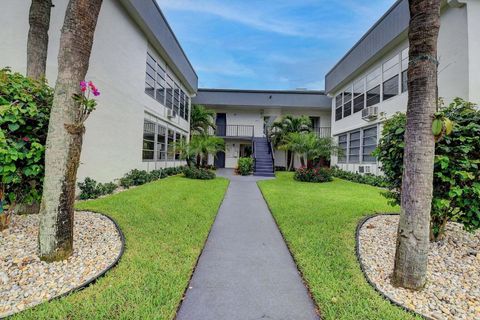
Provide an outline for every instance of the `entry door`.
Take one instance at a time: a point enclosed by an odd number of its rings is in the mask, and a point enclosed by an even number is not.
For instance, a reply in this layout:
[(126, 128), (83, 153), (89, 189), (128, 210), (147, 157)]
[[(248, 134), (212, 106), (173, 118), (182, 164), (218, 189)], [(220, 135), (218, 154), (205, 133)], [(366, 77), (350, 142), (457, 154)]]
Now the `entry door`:
[(217, 113), (216, 116), (216, 123), (217, 131), (216, 129), (217, 134), (215, 135), (220, 136), (226, 136), (226, 114), (224, 113)]
[(215, 159), (214, 164), (216, 168), (225, 168), (225, 153), (223, 152), (218, 152)]

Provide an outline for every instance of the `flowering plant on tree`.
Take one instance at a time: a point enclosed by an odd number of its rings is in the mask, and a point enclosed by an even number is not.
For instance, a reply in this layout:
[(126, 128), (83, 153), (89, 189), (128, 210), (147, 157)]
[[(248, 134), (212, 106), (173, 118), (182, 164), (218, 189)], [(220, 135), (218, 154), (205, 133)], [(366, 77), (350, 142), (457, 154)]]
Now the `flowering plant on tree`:
[(80, 83), (81, 94), (73, 94), (73, 98), (81, 107), (81, 112), (79, 120), (79, 123), (82, 124), (84, 123), (90, 114), (90, 113), (94, 111), (97, 105), (97, 101), (91, 96), (96, 97), (100, 96), (100, 92), (97, 88), (92, 81), (87, 82), (82, 80)]

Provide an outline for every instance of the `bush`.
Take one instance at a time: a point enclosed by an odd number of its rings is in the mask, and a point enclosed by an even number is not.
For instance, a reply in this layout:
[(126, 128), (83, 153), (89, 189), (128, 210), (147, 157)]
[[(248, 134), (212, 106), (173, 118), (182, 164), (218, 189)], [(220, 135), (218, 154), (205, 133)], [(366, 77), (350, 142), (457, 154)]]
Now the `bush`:
[[(446, 222), (451, 220), (463, 223), (465, 229), (470, 231), (480, 228), (480, 113), (472, 104), (457, 98), (447, 107), (440, 110), (441, 114), (454, 122), (452, 134), (443, 137), (436, 143), (435, 156), (432, 209), (431, 214), (431, 240), (439, 240), (443, 235)], [(385, 122), (382, 135), (376, 154), (382, 164), (382, 168), (387, 179), (389, 191), (386, 195), (392, 204), (400, 204), (403, 167), (404, 135), (406, 116), (402, 114), (397, 114)]]
[(84, 181), (77, 184), (81, 192), (79, 196), (80, 200), (94, 199), (107, 194), (112, 194), (117, 187), (116, 183), (98, 183), (93, 179), (87, 177)]
[(169, 168), (153, 170), (149, 172), (142, 170), (134, 169), (128, 173), (120, 179), (120, 185), (125, 188), (128, 188), (132, 186), (137, 186), (142, 185), (146, 183), (162, 179), (168, 176), (176, 175), (182, 173), (183, 173), (184, 167), (169, 167)]
[(253, 171), (253, 158), (249, 157), (242, 157), (238, 159), (238, 166), (236, 169), (237, 174), (239, 174), (243, 176), (250, 175)]
[(294, 179), (298, 181), (307, 182), (314, 182), (316, 183), (329, 182), (333, 180), (331, 169), (327, 168), (310, 168), (302, 167), (304, 168), (297, 169), (295, 172)]
[(10, 211), (14, 210), (15, 204), (29, 204), (40, 201), (41, 197), (44, 172), (44, 153), (50, 112), (53, 99), (53, 90), (44, 81), (36, 81), (17, 73), (13, 73), (8, 69), (1, 69), (0, 74), (0, 179), (0, 190), (4, 190), (5, 201)]
[(346, 180), (358, 183), (370, 185), (385, 188), (389, 186), (385, 177), (367, 173), (368, 174), (361, 174), (343, 170), (335, 166), (332, 170), (332, 175), (335, 177)]
[(215, 173), (209, 170), (201, 168), (197, 168), (192, 166), (193, 167), (188, 167), (184, 169), (184, 173), (186, 177), (191, 179), (208, 180), (215, 179), (216, 176)]

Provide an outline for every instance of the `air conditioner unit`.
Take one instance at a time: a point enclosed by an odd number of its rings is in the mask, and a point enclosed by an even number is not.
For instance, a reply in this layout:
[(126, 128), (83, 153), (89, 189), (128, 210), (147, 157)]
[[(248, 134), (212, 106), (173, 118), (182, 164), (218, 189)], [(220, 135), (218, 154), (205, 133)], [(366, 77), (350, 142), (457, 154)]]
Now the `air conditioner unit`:
[(369, 106), (371, 107), (364, 108), (362, 111), (362, 119), (368, 121), (372, 121), (378, 118), (378, 106)]
[(175, 112), (174, 114), (173, 110), (169, 109), (167, 109), (167, 117), (170, 118), (174, 118), (175, 116)]
[(358, 171), (363, 174), (367, 173), (371, 173), (371, 166), (367, 165), (360, 165)]

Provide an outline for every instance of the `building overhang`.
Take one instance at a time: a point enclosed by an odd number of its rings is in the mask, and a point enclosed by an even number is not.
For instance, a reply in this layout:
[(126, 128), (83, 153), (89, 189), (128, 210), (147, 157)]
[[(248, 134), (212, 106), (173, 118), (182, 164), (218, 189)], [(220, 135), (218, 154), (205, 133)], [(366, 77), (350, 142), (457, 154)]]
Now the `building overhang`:
[(155, 0), (119, 0), (123, 5), (131, 17), (138, 25), (147, 37), (150, 43), (158, 52), (175, 74), (187, 88), (191, 94), (195, 94), (198, 88), (198, 77), (194, 69), (162, 12), (159, 6)]
[(317, 110), (331, 111), (331, 99), (325, 95), (324, 91), (302, 90), (246, 90), (224, 89), (199, 89), (196, 97), (193, 98), (192, 103), (210, 106), (244, 108), (314, 108)]

